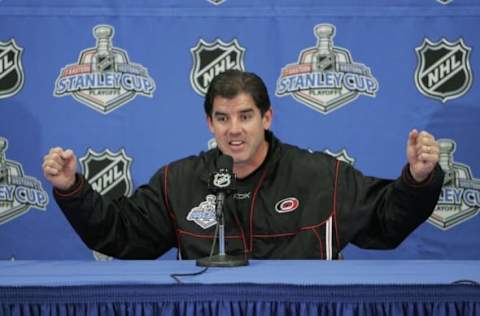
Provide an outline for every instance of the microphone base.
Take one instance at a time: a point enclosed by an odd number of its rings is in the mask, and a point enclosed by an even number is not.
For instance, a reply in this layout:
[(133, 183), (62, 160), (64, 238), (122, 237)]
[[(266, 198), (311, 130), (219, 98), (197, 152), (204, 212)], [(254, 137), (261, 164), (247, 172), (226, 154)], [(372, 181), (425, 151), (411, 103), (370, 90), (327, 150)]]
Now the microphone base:
[(220, 255), (213, 255), (215, 256), (201, 258), (196, 260), (196, 265), (204, 267), (231, 267), (244, 266), (249, 265), (248, 259), (244, 258), (243, 256), (239, 257), (240, 256)]

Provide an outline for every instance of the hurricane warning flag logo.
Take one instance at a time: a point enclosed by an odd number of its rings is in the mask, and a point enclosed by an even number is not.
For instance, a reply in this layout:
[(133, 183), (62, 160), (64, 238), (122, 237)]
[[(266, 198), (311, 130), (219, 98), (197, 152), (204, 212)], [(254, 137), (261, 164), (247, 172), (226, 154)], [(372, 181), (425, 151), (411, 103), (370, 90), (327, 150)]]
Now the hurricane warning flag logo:
[(433, 213), (427, 221), (444, 231), (470, 219), (479, 213), (480, 206), (480, 179), (474, 178), (469, 166), (462, 163), (456, 162), (453, 158), (456, 147), (456, 143), (452, 140), (448, 139), (439, 139), (440, 155), (439, 164), (445, 172), (445, 177), (441, 193), (437, 204)]
[(0, 42), (0, 99), (10, 97), (16, 94), (23, 87), (24, 79), (24, 74), (21, 61), (21, 57), (23, 49), (17, 45), (14, 39), (10, 39), (8, 42)]
[(111, 198), (117, 198), (123, 196), (130, 196), (133, 191), (133, 183), (130, 170), (132, 159), (126, 155), (124, 149), (114, 153), (107, 149), (100, 153), (96, 152), (89, 148), (87, 153), (84, 157), (80, 158), (83, 174), (94, 190), (103, 195), (107, 195)]
[(462, 39), (452, 43), (444, 39), (436, 43), (431, 42), (429, 39), (425, 39), (421, 46), (416, 48), (416, 52), (418, 61), (415, 76), (416, 85), (420, 92), (426, 96), (446, 102), (451, 99), (457, 98), (465, 94), (471, 86), (472, 80), (472, 72), (469, 60), (471, 48), (465, 45)]
[(155, 82), (149, 75), (147, 69), (139, 64), (131, 63), (125, 50), (113, 46), (112, 41), (115, 29), (109, 25), (97, 25), (93, 30), (93, 34), (96, 39), (96, 46), (82, 51), (77, 64), (68, 65), (61, 70), (55, 84), (54, 96), (60, 97), (67, 95), (71, 95), (78, 101), (104, 114), (109, 113), (133, 99), (137, 94), (152, 97), (155, 87)]
[(217, 75), (227, 70), (233, 69), (245, 71), (244, 58), (245, 49), (241, 47), (236, 39), (229, 43), (225, 43), (219, 39), (217, 39), (212, 43), (208, 43), (200, 39), (196, 46), (191, 49), (193, 60), (193, 66), (190, 75), (190, 79), (192, 86), (197, 93), (203, 96), (205, 95), (212, 79)]
[(335, 34), (335, 27), (330, 24), (320, 24), (314, 27), (314, 32), (318, 38), (317, 46), (302, 50), (296, 63), (287, 65), (283, 68), (280, 76), (277, 81), (276, 95), (281, 97), (289, 94), (298, 101), (323, 114), (327, 114), (339, 108), (356, 99), (360, 94), (375, 97), (378, 90), (378, 82), (373, 76), (369, 67), (353, 61), (349, 51), (333, 45), (333, 38)]
[(18, 162), (6, 159), (5, 153), (8, 147), (8, 141), (4, 138), (0, 136), (0, 224), (5, 223), (29, 211), (31, 207), (45, 211), (48, 203), (48, 194), (42, 187), (41, 183), (35, 178), (29, 176), (25, 176), (23, 170), (22, 165)]

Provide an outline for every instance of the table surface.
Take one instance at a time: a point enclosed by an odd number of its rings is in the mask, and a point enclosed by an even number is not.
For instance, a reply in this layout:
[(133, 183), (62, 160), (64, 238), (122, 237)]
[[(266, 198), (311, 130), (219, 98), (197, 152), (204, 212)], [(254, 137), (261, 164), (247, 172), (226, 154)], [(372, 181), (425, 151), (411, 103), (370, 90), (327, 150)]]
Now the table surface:
[[(480, 261), (472, 260), (462, 261), (454, 260), (356, 260), (334, 261), (300, 260), (251, 260), (249, 266), (229, 268), (210, 268), (202, 275), (181, 277), (182, 283), (217, 284), (244, 283), (265, 284), (315, 285), (388, 284), (408, 285), (415, 284), (451, 284), (455, 282), (480, 283)], [(172, 284), (176, 282), (169, 274), (176, 273), (194, 273), (203, 269), (195, 265), (195, 261), (158, 260), (152, 261), (131, 261), (113, 260), (111, 261), (0, 261), (0, 286), (5, 287), (40, 286), (68, 286), (130, 284)]]

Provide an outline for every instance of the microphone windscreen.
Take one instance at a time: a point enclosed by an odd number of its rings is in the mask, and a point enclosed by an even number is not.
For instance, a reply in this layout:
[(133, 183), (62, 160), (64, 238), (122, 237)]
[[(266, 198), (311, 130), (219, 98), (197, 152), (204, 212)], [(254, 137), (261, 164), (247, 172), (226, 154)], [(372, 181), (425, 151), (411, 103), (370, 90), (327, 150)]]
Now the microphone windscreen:
[(229, 170), (231, 171), (233, 168), (233, 159), (231, 156), (227, 155), (220, 155), (217, 161), (217, 168), (220, 170), (224, 169)]

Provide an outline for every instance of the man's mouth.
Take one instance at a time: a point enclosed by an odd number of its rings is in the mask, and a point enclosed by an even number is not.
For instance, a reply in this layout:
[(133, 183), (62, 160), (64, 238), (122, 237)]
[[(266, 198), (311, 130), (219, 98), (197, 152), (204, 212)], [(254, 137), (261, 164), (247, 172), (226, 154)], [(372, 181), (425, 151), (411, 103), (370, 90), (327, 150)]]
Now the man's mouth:
[(242, 145), (246, 142), (239, 140), (233, 140), (228, 142), (229, 146), (233, 149), (238, 149), (242, 147)]

